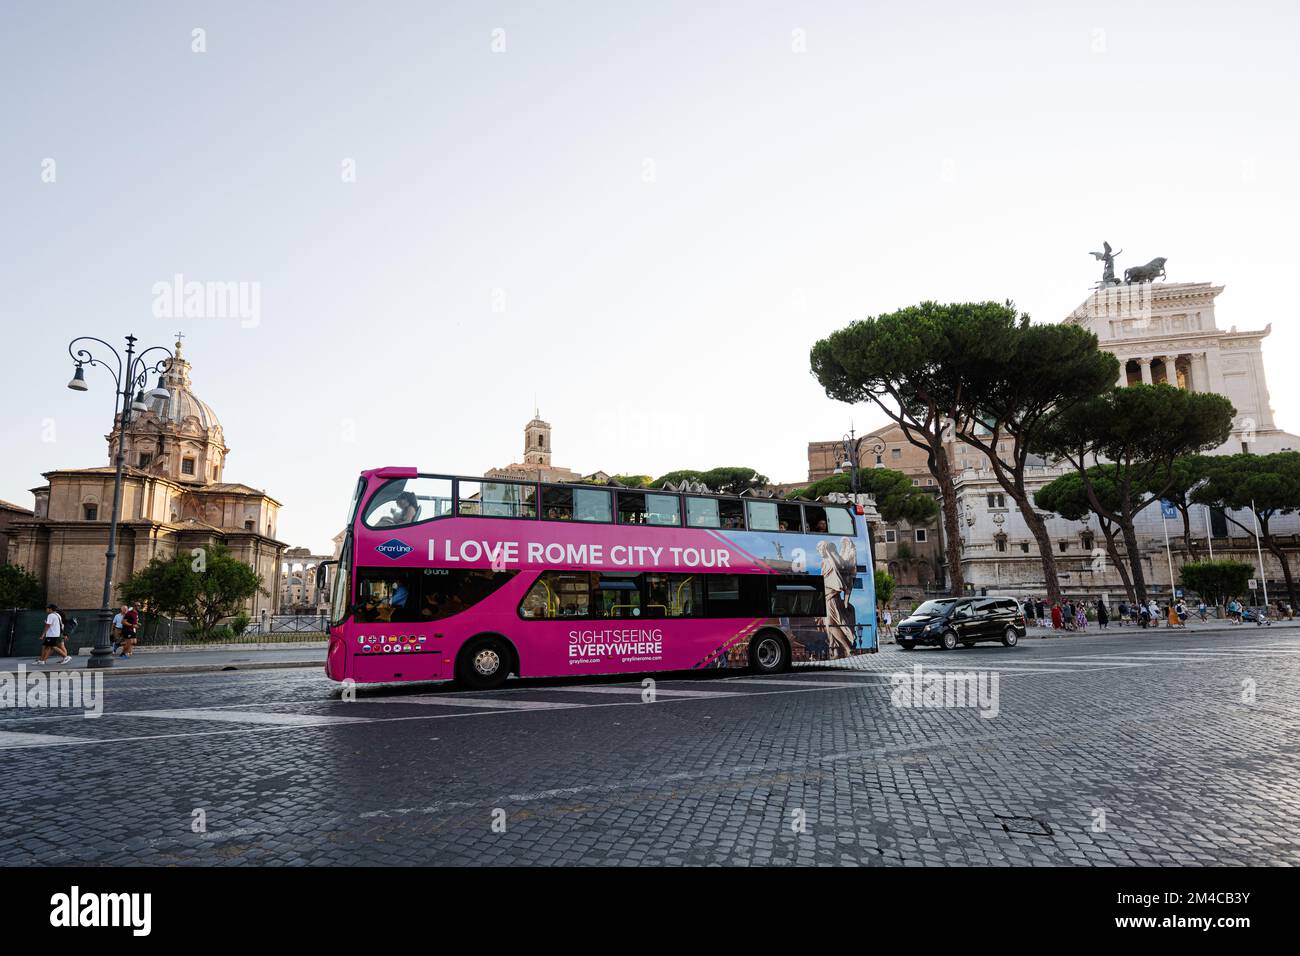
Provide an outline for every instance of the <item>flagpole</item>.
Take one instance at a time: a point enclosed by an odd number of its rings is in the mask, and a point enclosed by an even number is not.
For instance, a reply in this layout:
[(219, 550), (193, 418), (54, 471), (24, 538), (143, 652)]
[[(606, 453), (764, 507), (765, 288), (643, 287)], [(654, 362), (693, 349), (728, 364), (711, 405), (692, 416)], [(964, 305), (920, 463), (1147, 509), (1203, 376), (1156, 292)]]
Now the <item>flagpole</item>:
[(1162, 527), (1164, 534), (1169, 571), (1171, 592), (1170, 597), (1170, 606), (1172, 607), (1175, 602), (1175, 583), (1172, 564), (1172, 560), (1167, 529), (1167, 518), (1164, 506), (1164, 501), (1161, 502), (1162, 522)]
[(1257, 545), (1257, 556), (1260, 568), (1260, 577), (1263, 589), (1264, 605), (1266, 609), (1268, 605), (1268, 598), (1266, 574), (1266, 569), (1264, 568), (1260, 543), (1259, 521), (1253, 498), (1252, 499), (1251, 505), (1252, 515), (1254, 518), (1256, 543)]

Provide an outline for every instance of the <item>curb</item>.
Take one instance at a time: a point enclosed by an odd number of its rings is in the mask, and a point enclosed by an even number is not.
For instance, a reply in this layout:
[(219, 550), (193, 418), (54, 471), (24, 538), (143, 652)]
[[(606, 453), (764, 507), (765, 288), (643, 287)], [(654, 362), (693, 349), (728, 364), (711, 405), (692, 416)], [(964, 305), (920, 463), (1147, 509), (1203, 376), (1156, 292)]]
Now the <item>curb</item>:
[[(324, 668), (324, 659), (305, 661), (254, 662), (146, 666), (115, 665), (110, 668), (92, 669), (83, 665), (78, 667), (52, 667), (47, 670), (28, 669), (25, 673), (64, 673), (69, 671), (134, 676), (146, 676), (152, 674), (195, 674), (234, 671), (294, 668)], [(0, 671), (1, 675), (16, 676), (16, 671)]]

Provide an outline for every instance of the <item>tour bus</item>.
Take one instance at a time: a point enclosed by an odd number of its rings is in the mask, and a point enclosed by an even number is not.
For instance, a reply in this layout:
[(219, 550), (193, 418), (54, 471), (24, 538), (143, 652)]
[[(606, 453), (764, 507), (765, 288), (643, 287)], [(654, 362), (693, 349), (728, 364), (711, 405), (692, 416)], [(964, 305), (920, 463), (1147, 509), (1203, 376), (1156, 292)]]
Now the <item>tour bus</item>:
[(333, 589), (326, 674), (336, 681), (383, 682), (455, 679), (473, 689), (497, 687), (511, 674), (530, 677), (740, 668), (775, 674), (795, 662), (838, 659), (878, 650), (870, 530), (859, 505), (568, 483), (563, 484), (420, 473), (414, 468), (389, 467), (363, 472), (355, 490)]

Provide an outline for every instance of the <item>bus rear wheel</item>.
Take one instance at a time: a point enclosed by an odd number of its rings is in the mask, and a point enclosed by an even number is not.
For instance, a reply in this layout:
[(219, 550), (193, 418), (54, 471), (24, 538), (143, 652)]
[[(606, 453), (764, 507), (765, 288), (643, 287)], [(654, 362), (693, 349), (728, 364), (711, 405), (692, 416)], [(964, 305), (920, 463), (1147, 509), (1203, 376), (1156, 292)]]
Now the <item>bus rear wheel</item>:
[(457, 659), (456, 676), (459, 683), (468, 689), (479, 690), (495, 689), (504, 684), (510, 670), (512, 657), (509, 646), (503, 639), (489, 634), (470, 640), (462, 649)]
[(788, 669), (790, 664), (790, 653), (784, 638), (776, 632), (766, 631), (755, 636), (751, 641), (749, 651), (751, 670), (756, 673), (763, 674), (779, 673)]

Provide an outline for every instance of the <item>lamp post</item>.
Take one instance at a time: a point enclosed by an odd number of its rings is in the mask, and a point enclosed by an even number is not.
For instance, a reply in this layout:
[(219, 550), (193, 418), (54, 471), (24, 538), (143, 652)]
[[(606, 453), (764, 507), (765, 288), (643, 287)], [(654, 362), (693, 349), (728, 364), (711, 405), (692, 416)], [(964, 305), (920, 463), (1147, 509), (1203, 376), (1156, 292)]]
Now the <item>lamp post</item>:
[[(136, 336), (127, 335), (124, 355), (108, 343), (95, 337), (81, 336), (69, 343), (68, 351), (75, 363), (74, 374), (67, 387), (75, 391), (88, 391), (83, 366), (100, 366), (108, 370), (115, 382), (115, 400), (114, 413), (116, 444), (114, 488), (100, 616), (93, 652), (86, 666), (94, 668), (111, 667), (113, 663), (110, 629), (113, 616), (113, 574), (116, 555), (117, 530), (120, 517), (126, 429), (134, 412), (147, 412), (146, 398), (170, 398), (159, 379), (157, 386), (145, 396), (144, 390), (149, 373), (161, 374), (168, 366), (173, 354), (162, 346), (150, 347), (137, 354), (135, 350)], [(111, 358), (98, 358), (89, 351), (90, 343), (96, 343), (106, 349)], [(164, 356), (152, 362), (145, 357), (156, 350)]]
[(856, 436), (852, 426), (850, 432), (842, 438), (841, 449), (843, 455), (842, 462), (838, 470), (842, 473), (847, 469), (850, 475), (850, 483), (851, 493), (856, 497), (860, 490), (859, 479), (859, 464), (862, 445), (870, 439), (872, 443), (870, 447), (873, 454), (881, 454), (885, 447), (885, 442), (881, 439), (870, 435)]

